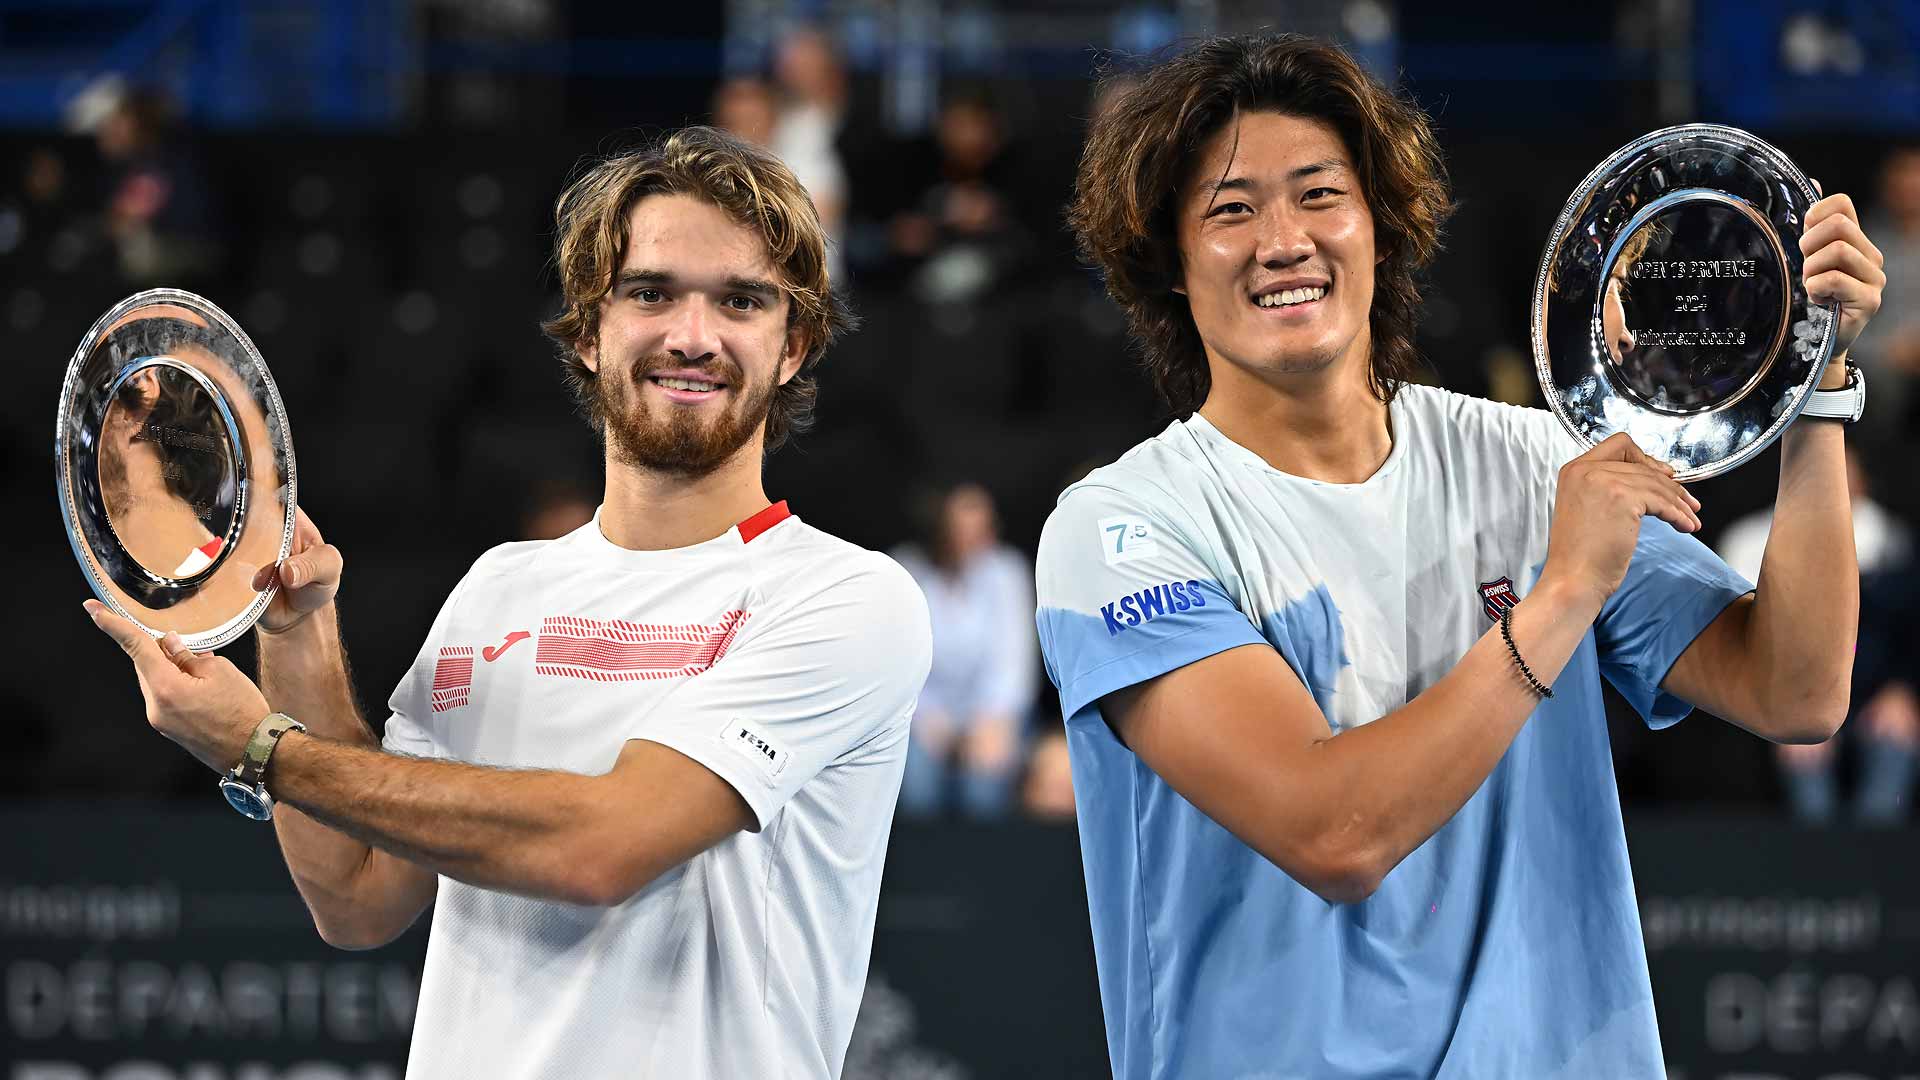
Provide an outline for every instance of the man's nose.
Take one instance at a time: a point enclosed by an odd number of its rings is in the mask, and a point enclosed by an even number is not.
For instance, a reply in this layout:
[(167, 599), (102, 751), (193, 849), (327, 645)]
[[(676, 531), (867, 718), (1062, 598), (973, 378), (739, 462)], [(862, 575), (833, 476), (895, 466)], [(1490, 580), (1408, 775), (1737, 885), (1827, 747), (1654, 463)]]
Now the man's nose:
[(1258, 238), (1256, 256), (1262, 265), (1271, 268), (1291, 266), (1312, 257), (1316, 250), (1316, 245), (1304, 222), (1296, 215), (1283, 210), (1266, 214)]
[(663, 349), (689, 362), (698, 363), (717, 354), (720, 350), (716, 329), (717, 324), (704, 300), (690, 299), (680, 305), (680, 309), (675, 313), (663, 344)]

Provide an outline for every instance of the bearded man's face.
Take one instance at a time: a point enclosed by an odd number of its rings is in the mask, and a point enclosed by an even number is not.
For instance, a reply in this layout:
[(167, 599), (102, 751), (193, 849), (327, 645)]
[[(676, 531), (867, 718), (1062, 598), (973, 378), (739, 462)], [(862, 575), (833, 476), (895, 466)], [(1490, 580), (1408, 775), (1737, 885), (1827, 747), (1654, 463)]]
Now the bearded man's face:
[(743, 452), (759, 456), (776, 389), (797, 371), (804, 352), (788, 331), (787, 300), (761, 237), (717, 207), (691, 195), (667, 194), (642, 197), (629, 215), (626, 256), (601, 309), (598, 341), (581, 355), (596, 372), (593, 390), (612, 461), (635, 468), (693, 476), (704, 475)]

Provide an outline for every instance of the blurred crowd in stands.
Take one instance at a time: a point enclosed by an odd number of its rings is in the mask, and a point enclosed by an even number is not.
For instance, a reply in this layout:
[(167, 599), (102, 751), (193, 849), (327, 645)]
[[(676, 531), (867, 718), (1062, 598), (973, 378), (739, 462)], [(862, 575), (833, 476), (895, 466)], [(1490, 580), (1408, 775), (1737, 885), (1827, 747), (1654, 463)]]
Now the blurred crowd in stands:
[[(612, 145), (604, 136), (271, 134), (208, 140), (181, 130), (163, 96), (126, 86), (103, 96), (82, 137), (10, 139), (0, 189), (0, 309), (23, 389), (0, 407), (0, 449), (10, 456), (4, 492), (30, 575), (25, 634), (0, 700), (22, 735), (0, 770), (0, 791), (36, 796), (120, 793), (206, 795), (205, 777), (140, 724), (138, 698), (78, 612), (84, 592), (47, 498), (45, 427), (67, 357), (92, 319), (132, 289), (168, 284), (202, 292), (227, 309), (258, 341), (289, 405), (300, 468), (300, 502), (348, 556), (343, 618), (370, 719), (412, 656), (445, 592), (477, 553), (504, 540), (558, 536), (588, 520), (597, 501), (598, 449), (568, 407), (554, 356), (534, 325), (556, 302), (546, 267), (550, 204), (574, 160)], [(811, 191), (835, 242), (835, 270), (865, 322), (823, 366), (819, 429), (769, 461), (768, 491), (826, 529), (895, 554), (925, 589), (935, 621), (935, 660), (916, 723), (901, 812), (921, 817), (1072, 819), (1066, 748), (1035, 640), (1031, 552), (1055, 492), (1166, 422), (1131, 360), (1119, 315), (1075, 257), (1062, 221), (1081, 123), (1102, 101), (1088, 83), (1064, 120), (1023, 118), (1031, 102), (1002, 84), (947, 85), (930, 132), (911, 138), (886, 132), (826, 34), (803, 28), (779, 40), (762, 72), (720, 80), (705, 119), (780, 154)], [(1854, 189), (1887, 261), (1886, 304), (1856, 350), (1872, 386), (1867, 421), (1854, 437), (1853, 501), (1865, 593), (1856, 714), (1835, 744), (1772, 749), (1704, 722), (1656, 735), (1625, 719), (1615, 723), (1616, 759), (1628, 804), (1778, 803), (1806, 821), (1902, 822), (1909, 816), (1920, 722), (1915, 676), (1912, 455), (1920, 388), (1920, 149), (1896, 149)], [(1562, 168), (1508, 181), (1524, 198), (1474, 185), (1504, 170), (1498, 149), (1448, 146), (1462, 203), (1451, 251), (1434, 271), (1423, 341), (1433, 380), (1467, 392), (1537, 404), (1523, 311), (1538, 246), (1573, 179), (1615, 144), (1585, 139)], [(1704, 488), (1709, 541), (1738, 570), (1757, 577), (1776, 465), (1770, 456)]]

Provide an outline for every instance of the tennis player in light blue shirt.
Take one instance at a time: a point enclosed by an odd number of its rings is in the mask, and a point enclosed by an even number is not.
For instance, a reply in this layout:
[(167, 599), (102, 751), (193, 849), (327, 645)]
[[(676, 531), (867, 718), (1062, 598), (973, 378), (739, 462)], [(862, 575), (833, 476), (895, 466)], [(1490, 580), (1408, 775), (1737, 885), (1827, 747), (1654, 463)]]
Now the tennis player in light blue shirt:
[[(1204, 41), (1123, 89), (1090, 132), (1071, 220), (1129, 318), (1153, 379), (1180, 420), (1064, 492), (1042, 538), (1037, 570), (1040, 639), (1066, 719), (1112, 1069), (1121, 1078), (1652, 1078), (1665, 1076), (1603, 714), (1603, 678), (1657, 728), (1701, 706), (1770, 740), (1819, 741), (1844, 718), (1858, 600), (1838, 423), (1806, 419), (1785, 433), (1778, 510), (1757, 589), (1697, 542), (1699, 502), (1624, 435), (1583, 449), (1547, 414), (1410, 384), (1417, 272), (1432, 257), (1449, 202), (1426, 119), (1324, 43), (1285, 36)], [(1845, 197), (1830, 197), (1809, 215), (1806, 275), (1813, 298), (1839, 302), (1841, 352), (1877, 308), (1884, 277)], [(1823, 386), (1846, 377), (1839, 355)]]

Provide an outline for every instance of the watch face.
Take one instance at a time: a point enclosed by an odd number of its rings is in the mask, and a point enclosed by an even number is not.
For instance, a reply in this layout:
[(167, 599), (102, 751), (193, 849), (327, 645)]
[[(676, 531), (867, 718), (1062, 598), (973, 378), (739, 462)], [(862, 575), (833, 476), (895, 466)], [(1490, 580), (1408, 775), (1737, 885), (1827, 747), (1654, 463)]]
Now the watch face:
[(270, 820), (272, 816), (271, 802), (253, 789), (229, 778), (220, 781), (220, 789), (234, 809), (243, 815), (255, 820)]

